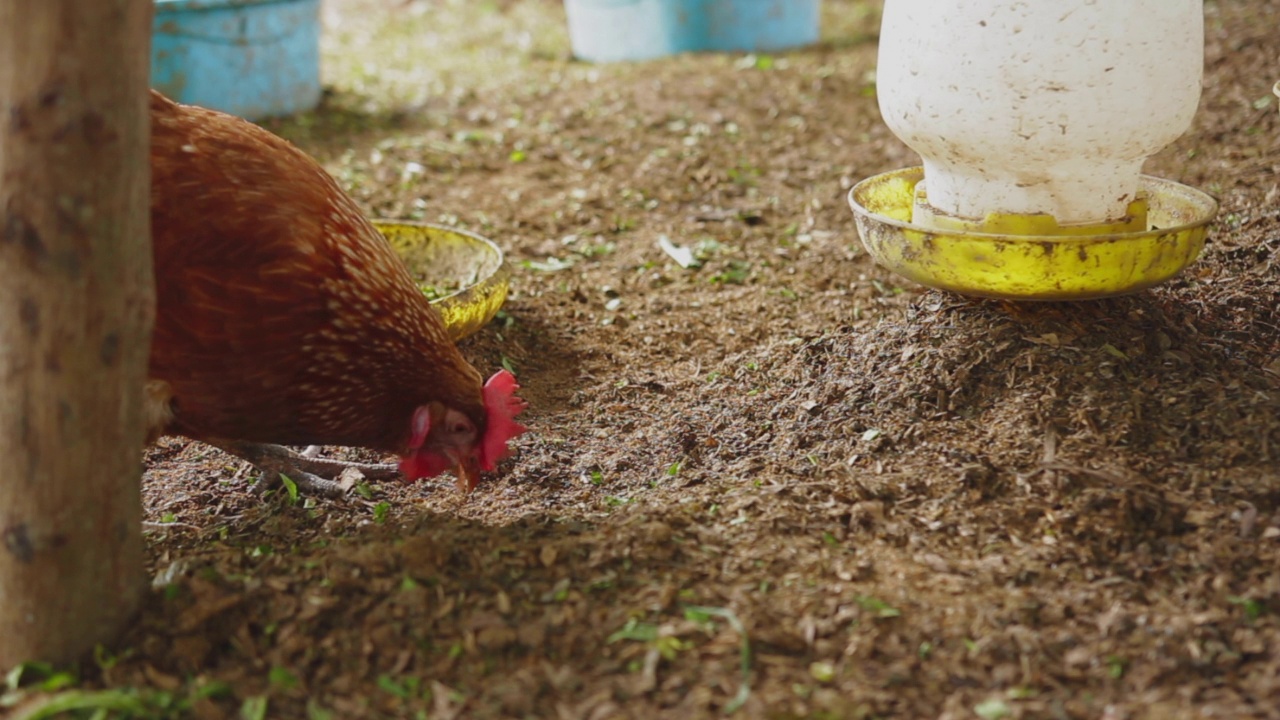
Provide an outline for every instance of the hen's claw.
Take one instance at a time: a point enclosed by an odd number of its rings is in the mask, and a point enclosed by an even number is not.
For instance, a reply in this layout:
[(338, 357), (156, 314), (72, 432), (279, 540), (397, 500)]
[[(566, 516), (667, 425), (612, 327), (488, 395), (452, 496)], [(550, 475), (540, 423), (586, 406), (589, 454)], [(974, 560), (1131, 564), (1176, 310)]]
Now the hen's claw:
[(346, 490), (340, 483), (300, 470), (292, 472), (275, 473), (264, 471), (259, 487), (264, 492), (279, 484), (276, 479), (282, 474), (288, 477), (303, 494), (316, 495), (333, 498), (340, 497), (345, 494)]
[(283, 447), (278, 448), (294, 456), (294, 466), (302, 470), (321, 475), (337, 477), (344, 471), (351, 468), (358, 470), (367, 478), (373, 480), (384, 480), (396, 478), (400, 473), (398, 466), (393, 463), (375, 464), (350, 462), (318, 457), (309, 457), (292, 453)]
[(300, 489), (308, 493), (337, 498), (347, 491), (343, 485), (327, 476), (335, 478), (348, 469), (358, 470), (364, 477), (376, 480), (396, 477), (400, 471), (395, 464), (368, 464), (305, 456), (278, 445), (231, 441), (206, 441), (211, 445), (248, 462), (263, 473), (262, 488), (278, 485), (280, 475), (285, 475)]

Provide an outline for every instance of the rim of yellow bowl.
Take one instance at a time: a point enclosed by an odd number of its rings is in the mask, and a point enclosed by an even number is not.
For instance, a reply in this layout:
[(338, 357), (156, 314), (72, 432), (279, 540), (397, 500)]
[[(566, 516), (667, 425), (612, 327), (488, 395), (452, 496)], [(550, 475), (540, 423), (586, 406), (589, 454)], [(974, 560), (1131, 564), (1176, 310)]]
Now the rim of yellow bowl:
[(371, 223), (389, 242), (410, 268), (434, 280), (442, 280), (414, 265), (412, 252), (430, 242), (437, 246), (436, 252), (449, 252), (462, 259), (474, 258), (474, 263), (453, 259), (455, 270), (466, 265), (474, 275), (474, 280), (459, 280), (460, 288), (452, 293), (434, 299), (430, 302), (440, 312), (451, 337), (456, 341), (474, 334), (490, 322), (504, 304), (509, 290), (510, 269), (502, 249), (490, 239), (470, 231), (431, 223), (404, 220), (374, 219)]

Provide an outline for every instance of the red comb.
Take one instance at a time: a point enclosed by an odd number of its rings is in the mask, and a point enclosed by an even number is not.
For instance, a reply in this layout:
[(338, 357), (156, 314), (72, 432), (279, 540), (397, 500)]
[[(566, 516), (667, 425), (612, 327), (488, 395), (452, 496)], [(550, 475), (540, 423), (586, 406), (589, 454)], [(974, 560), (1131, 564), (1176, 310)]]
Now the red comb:
[(495, 469), (498, 461), (506, 456), (508, 441), (527, 431), (526, 427), (514, 421), (514, 417), (527, 408), (527, 403), (514, 394), (520, 388), (515, 377), (505, 369), (496, 373), (486, 382), (482, 390), (488, 424), (481, 445), (479, 463), (482, 470), (491, 471)]

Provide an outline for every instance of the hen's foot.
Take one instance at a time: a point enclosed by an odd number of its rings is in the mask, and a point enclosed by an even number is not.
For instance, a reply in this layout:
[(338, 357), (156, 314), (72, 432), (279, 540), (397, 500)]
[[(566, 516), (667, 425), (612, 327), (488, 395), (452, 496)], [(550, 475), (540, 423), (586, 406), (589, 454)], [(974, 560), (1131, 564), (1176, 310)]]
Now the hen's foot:
[(230, 441), (213, 441), (208, 443), (250, 463), (263, 473), (262, 487), (272, 487), (276, 485), (281, 474), (285, 475), (300, 489), (310, 493), (331, 497), (342, 496), (346, 490), (336, 479), (347, 469), (358, 470), (367, 479), (378, 480), (394, 478), (400, 473), (396, 464), (368, 464), (305, 456), (278, 445)]

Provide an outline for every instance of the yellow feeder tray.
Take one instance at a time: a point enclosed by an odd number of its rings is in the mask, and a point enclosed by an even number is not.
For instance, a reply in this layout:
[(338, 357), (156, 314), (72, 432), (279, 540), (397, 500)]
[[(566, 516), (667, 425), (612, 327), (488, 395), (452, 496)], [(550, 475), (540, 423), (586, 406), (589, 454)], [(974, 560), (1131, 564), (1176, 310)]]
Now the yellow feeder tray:
[[(879, 264), (920, 284), (967, 295), (1016, 300), (1078, 300), (1100, 298), (1136, 292), (1169, 279), (1195, 260), (1203, 248), (1208, 224), (1216, 214), (1218, 202), (1203, 192), (1171, 181), (1142, 176), (1139, 196), (1146, 201), (1146, 229), (1116, 231), (1119, 226), (1106, 226), (1084, 235), (1079, 228), (1057, 228), (1049, 216), (1003, 217), (993, 215), (980, 224), (986, 228), (1029, 228), (1032, 232), (1015, 234), (973, 231), (962, 227), (943, 229), (912, 223), (917, 186), (925, 178), (922, 167), (896, 170), (864, 180), (850, 190), (849, 199), (864, 246)], [(1047, 228), (1055, 234), (1034, 234)]]
[(510, 271), (501, 249), (490, 240), (466, 231), (431, 224), (400, 221), (373, 220), (374, 227), (385, 236), (413, 273), (426, 278), (431, 285), (460, 289), (431, 301), (440, 312), (450, 335), (455, 341), (474, 334), (492, 320), (505, 301), (509, 287)]

